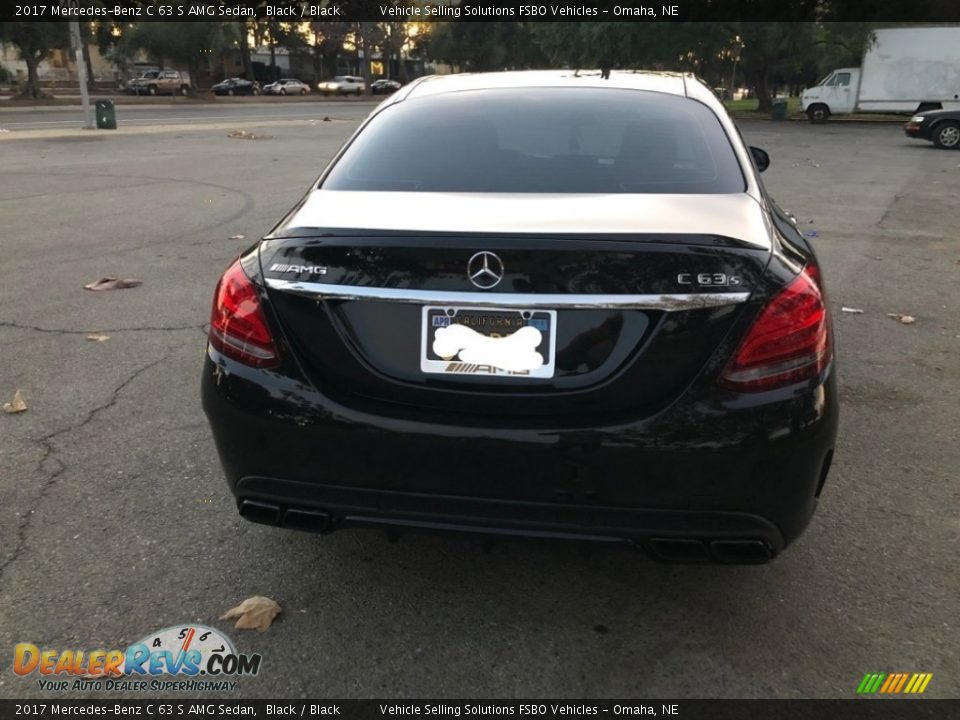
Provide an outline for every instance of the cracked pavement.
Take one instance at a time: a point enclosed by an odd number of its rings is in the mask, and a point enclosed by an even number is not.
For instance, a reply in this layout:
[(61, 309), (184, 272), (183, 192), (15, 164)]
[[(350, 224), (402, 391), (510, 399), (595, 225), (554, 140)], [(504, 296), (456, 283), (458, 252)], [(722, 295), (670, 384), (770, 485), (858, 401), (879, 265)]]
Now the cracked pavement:
[[(22, 389), (29, 411), (0, 418), (0, 697), (42, 697), (35, 680), (14, 677), (9, 664), (16, 641), (52, 648), (122, 648), (155, 629), (196, 621), (226, 630), (241, 651), (263, 653), (263, 673), (239, 684), (243, 697), (443, 696), (850, 697), (865, 671), (933, 672), (926, 696), (955, 698), (960, 692), (958, 542), (960, 538), (960, 362), (960, 248), (955, 219), (960, 156), (907, 140), (897, 126), (742, 123), (746, 139), (769, 150), (774, 162), (764, 178), (772, 193), (816, 238), (834, 312), (843, 413), (837, 458), (816, 516), (805, 536), (773, 564), (760, 567), (666, 566), (629, 551), (530, 541), (499, 541), (487, 553), (476, 538), (417, 535), (391, 545), (380, 533), (353, 531), (322, 538), (241, 523), (225, 487), (199, 401), (199, 373), (212, 291), (223, 268), (294, 203), (356, 123), (271, 122), (264, 141), (231, 140), (222, 128), (156, 129), (141, 134), (71, 133), (37, 139), (4, 139), (0, 179), (0, 402)], [(266, 634), (236, 631), (217, 617), (255, 593), (274, 597), (285, 612)], [(106, 275), (141, 278), (139, 288), (96, 293), (82, 285)], [(885, 316), (898, 311), (917, 317), (908, 327)], [(861, 316), (840, 313), (841, 305), (865, 309)], [(85, 339), (94, 332), (111, 336), (105, 343)]]

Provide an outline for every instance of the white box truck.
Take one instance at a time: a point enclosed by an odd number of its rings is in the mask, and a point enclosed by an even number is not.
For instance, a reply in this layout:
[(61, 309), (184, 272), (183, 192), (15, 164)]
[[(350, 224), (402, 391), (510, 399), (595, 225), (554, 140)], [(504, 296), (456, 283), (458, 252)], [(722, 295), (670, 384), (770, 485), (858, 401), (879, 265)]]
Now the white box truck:
[(874, 39), (865, 50), (860, 68), (841, 68), (833, 71), (817, 85), (804, 91), (801, 96), (801, 107), (812, 122), (825, 122), (831, 115), (855, 112), (917, 112), (934, 109), (960, 109), (960, 25), (950, 26), (889, 28), (874, 30)]

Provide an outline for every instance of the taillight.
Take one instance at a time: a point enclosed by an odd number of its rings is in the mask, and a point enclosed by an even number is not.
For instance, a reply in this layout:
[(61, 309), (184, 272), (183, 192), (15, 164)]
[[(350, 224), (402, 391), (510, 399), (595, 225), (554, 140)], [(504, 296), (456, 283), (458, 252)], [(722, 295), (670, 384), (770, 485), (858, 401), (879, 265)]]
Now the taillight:
[(276, 367), (279, 363), (279, 355), (262, 310), (257, 289), (245, 273), (239, 260), (231, 265), (220, 279), (215, 292), (210, 322), (209, 341), (216, 350), (241, 363), (260, 368)]
[(721, 386), (743, 392), (764, 391), (799, 382), (819, 375), (828, 365), (832, 356), (828, 317), (818, 271), (815, 266), (806, 266), (761, 312), (729, 362), (720, 379)]

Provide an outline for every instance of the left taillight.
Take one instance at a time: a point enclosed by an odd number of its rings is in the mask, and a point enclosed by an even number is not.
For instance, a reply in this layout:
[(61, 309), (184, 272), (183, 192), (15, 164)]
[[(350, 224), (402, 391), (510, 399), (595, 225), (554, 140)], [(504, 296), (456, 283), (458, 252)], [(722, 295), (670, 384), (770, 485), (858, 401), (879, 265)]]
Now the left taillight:
[(279, 354), (260, 304), (258, 291), (243, 269), (238, 259), (225, 272), (217, 285), (212, 306), (209, 335), (209, 342), (218, 351), (236, 361), (256, 368), (272, 368), (280, 364)]

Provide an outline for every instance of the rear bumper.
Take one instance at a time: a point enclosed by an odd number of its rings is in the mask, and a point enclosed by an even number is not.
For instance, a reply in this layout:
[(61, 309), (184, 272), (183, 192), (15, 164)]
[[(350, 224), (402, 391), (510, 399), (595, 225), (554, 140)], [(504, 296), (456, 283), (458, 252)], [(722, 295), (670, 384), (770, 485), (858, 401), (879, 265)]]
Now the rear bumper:
[(203, 372), (203, 402), (228, 481), (244, 517), (262, 522), (324, 532), (352, 526), (407, 527), (626, 542), (641, 545), (668, 559), (761, 560), (774, 556), (800, 534), (811, 519), (832, 456), (837, 426), (836, 384), (831, 370), (815, 387), (787, 390), (768, 398), (718, 395), (716, 403), (677, 403), (655, 417), (624, 426), (556, 430), (483, 428), (373, 415), (334, 404), (303, 382), (237, 365), (210, 350)]
[(762, 562), (774, 557), (785, 545), (777, 527), (760, 516), (743, 513), (619, 508), (586, 505), (507, 501), (483, 498), (386, 491), (245, 476), (235, 486), (239, 514), (254, 522), (322, 533), (352, 527), (378, 528), (393, 531), (416, 529), (601, 542), (627, 542), (644, 548), (656, 557), (671, 560), (735, 562)]

